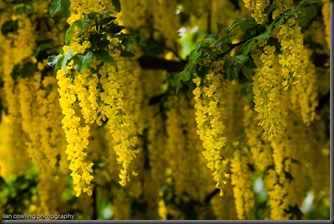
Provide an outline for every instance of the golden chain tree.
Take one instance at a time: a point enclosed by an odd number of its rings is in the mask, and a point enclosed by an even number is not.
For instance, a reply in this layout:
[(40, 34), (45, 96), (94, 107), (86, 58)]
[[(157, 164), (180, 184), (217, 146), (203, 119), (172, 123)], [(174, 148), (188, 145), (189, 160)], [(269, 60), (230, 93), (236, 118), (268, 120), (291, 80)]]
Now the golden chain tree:
[[(279, 220), (300, 219), (329, 219), (330, 190), (329, 71), (330, 24), (329, 0), (211, 0), (149, 0), (145, 1), (135, 0), (2, 0), (0, 4), (0, 211), (3, 219), (14, 219), (11, 214), (26, 214), (18, 219), (35, 219), (32, 215), (43, 214), (36, 219), (55, 219), (55, 215), (70, 213), (77, 219), (267, 219)], [(303, 202), (311, 197), (313, 201), (311, 207)]]

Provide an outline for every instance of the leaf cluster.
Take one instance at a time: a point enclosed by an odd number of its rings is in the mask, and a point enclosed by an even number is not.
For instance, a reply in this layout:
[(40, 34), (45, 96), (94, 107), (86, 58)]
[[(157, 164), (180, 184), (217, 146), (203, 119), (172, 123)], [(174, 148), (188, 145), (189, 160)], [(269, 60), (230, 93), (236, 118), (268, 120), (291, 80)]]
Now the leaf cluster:
[[(121, 10), (121, 6), (119, 0), (114, 0), (113, 3), (115, 7), (115, 12), (108, 10), (106, 10), (101, 14), (97, 12), (91, 12), (85, 15), (83, 21), (77, 21), (70, 25), (67, 30), (65, 36), (65, 43), (68, 47), (72, 38), (75, 27), (78, 27), (82, 32), (82, 34), (88, 35), (88, 40), (92, 45), (83, 53), (72, 55), (73, 52), (71, 48), (67, 53), (62, 52), (58, 55), (49, 56), (48, 61), (48, 66), (55, 66), (56, 71), (60, 69), (66, 70), (66, 66), (72, 59), (74, 62), (74, 69), (82, 74), (83, 69), (89, 68), (90, 62), (94, 55), (99, 61), (109, 63), (116, 63), (115, 59), (109, 54), (110, 50), (110, 42), (108, 37), (114, 37), (122, 40), (126, 40), (134, 36), (131, 34), (126, 34), (121, 32), (126, 27), (119, 25), (115, 22), (116, 18), (116, 13)], [(63, 16), (67, 16), (67, 12), (69, 5), (65, 0), (54, 0), (50, 7), (50, 15), (52, 16), (59, 11), (62, 12)], [(120, 57), (131, 57), (135, 55), (132, 52), (128, 51), (123, 44), (120, 43), (115, 47), (121, 52)]]
[[(228, 27), (217, 22), (217, 32), (206, 36), (205, 38), (197, 43), (196, 49), (191, 52), (188, 58), (188, 62), (183, 70), (176, 75), (173, 81), (173, 85), (178, 89), (181, 83), (186, 83), (189, 87), (193, 76), (195, 73), (201, 77), (205, 76), (212, 67), (214, 62), (223, 61), (222, 73), (227, 80), (246, 80), (250, 81), (253, 74), (254, 64), (250, 57), (250, 53), (255, 43), (266, 40), (269, 45), (275, 45), (278, 54), (280, 50), (280, 45), (277, 38), (272, 37), (272, 33), (273, 29), (280, 26), (290, 18), (293, 17), (297, 18), (298, 22), (301, 26), (307, 25), (317, 14), (320, 9), (320, 5), (318, 1), (310, 0), (306, 0), (299, 3), (298, 7), (286, 11), (271, 19), (273, 13), (280, 5), (276, 4), (272, 4), (264, 8), (264, 12), (268, 17), (268, 24), (258, 24), (254, 19), (248, 18), (237, 18)], [(243, 33), (243, 39), (237, 43), (232, 44), (232, 38), (235, 34), (237, 29)]]
[(6, 214), (12, 214), (13, 212), (22, 213), (27, 209), (24, 201), (31, 200), (32, 196), (36, 193), (37, 180), (35, 171), (32, 171), (24, 175), (20, 175), (15, 177), (10, 177), (6, 180), (0, 176), (0, 206), (2, 211)]

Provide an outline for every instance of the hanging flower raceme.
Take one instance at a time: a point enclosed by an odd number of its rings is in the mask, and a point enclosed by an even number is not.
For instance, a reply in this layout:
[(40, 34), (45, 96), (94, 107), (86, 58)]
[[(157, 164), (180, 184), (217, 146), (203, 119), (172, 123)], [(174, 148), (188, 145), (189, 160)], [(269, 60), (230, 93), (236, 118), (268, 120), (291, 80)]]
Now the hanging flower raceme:
[(226, 172), (226, 166), (229, 160), (223, 158), (223, 148), (226, 142), (226, 138), (223, 133), (225, 127), (223, 123), (224, 116), (223, 103), (223, 94), (224, 82), (222, 74), (216, 74), (212, 71), (202, 79), (198, 76), (192, 81), (197, 85), (193, 92), (194, 95), (196, 112), (197, 131), (203, 144), (204, 149), (203, 154), (207, 161), (207, 165), (212, 172), (213, 177), (216, 182), (216, 187), (220, 189), (220, 195), (223, 195), (223, 189), (226, 184), (226, 179), (230, 176)]
[(87, 155), (84, 151), (88, 145), (89, 129), (88, 125), (82, 127), (80, 123), (80, 117), (76, 115), (76, 112), (74, 106), (77, 100), (76, 91), (77, 90), (75, 85), (71, 83), (68, 77), (70, 74), (71, 69), (68, 65), (65, 73), (63, 69), (57, 71), (57, 78), (59, 87), (58, 92), (59, 90), (60, 99), (59, 101), (61, 106), (64, 117), (62, 121), (68, 145), (67, 146), (66, 153), (70, 162), (69, 168), (70, 168), (72, 172), (71, 175), (73, 179), (74, 188), (77, 197), (80, 196), (82, 190), (90, 195), (93, 194), (89, 186), (90, 183), (93, 178), (92, 174), (92, 167), (93, 163), (87, 163), (85, 160)]
[(324, 4), (323, 2), (322, 10), (323, 20), (325, 24), (325, 30), (326, 36), (326, 40), (328, 44), (328, 48), (330, 48), (330, 1), (328, 0), (323, 0)]
[[(253, 84), (254, 104), (255, 102), (254, 110), (258, 112), (259, 126), (262, 126), (264, 130), (263, 134), (265, 138), (272, 136), (276, 136), (281, 135), (284, 131), (286, 124), (284, 119), (287, 113), (286, 110), (287, 108), (284, 102), (285, 100), (285, 95), (282, 93), (280, 69), (277, 56), (275, 56), (275, 46), (265, 45), (262, 52), (260, 56), (259, 54), (259, 60), (255, 60), (257, 68), (255, 70), (255, 74), (253, 77)], [(258, 57), (258, 56), (253, 55), (253, 57)], [(279, 110), (276, 108), (280, 108)]]
[(252, 12), (251, 14), (252, 16), (257, 22), (262, 24), (266, 22), (266, 15), (263, 10), (271, 2), (268, 0), (243, 0), (245, 7), (251, 11)]
[(286, 119), (287, 115), (288, 107), (286, 103), (287, 97), (287, 91), (283, 91), (281, 69), (278, 58), (275, 54), (276, 46), (265, 45), (262, 50), (260, 50), (259, 54), (255, 53), (253, 55), (254, 61), (256, 65), (255, 74), (253, 78), (254, 109), (258, 114), (257, 118), (259, 121), (258, 125), (263, 128), (263, 139), (268, 140), (273, 148), (273, 157), (275, 164), (276, 172), (281, 173), (283, 169), (283, 162), (285, 154), (285, 146), (282, 138), (285, 132), (287, 123)]
[[(238, 219), (242, 220), (243, 219), (250, 219), (249, 215), (254, 204), (254, 193), (252, 189), (252, 182), (250, 178), (251, 173), (248, 167), (249, 159), (250, 155), (246, 148), (240, 149), (235, 149), (234, 156), (231, 162), (231, 182), (233, 186), (233, 190), (235, 199), (236, 208)], [(238, 142), (232, 143), (236, 146), (238, 146)]]
[[(123, 187), (129, 179), (129, 171), (131, 162), (138, 152), (137, 147), (137, 123), (135, 122), (137, 106), (135, 106), (140, 96), (136, 96), (138, 72), (127, 73), (125, 62), (121, 54), (125, 47), (115, 35), (119, 32), (113, 30), (123, 29), (114, 22), (116, 18), (108, 15), (116, 11), (108, 1), (89, 1), (85, 2), (73, 1), (70, 7), (71, 14), (67, 21), (71, 26), (67, 32), (66, 43), (60, 56), (63, 62), (58, 71), (57, 76), (59, 85), (60, 101), (64, 115), (63, 124), (68, 144), (67, 154), (71, 163), (70, 167), (75, 187), (76, 195), (79, 196), (82, 190), (91, 194), (90, 183), (93, 178), (92, 173), (93, 163), (87, 161), (86, 149), (88, 145), (89, 130), (90, 124), (96, 123), (101, 126), (105, 122), (110, 131), (113, 147), (118, 157), (118, 162), (123, 166), (120, 175), (120, 183)], [(127, 90), (129, 86), (131, 91)]]
[(286, 90), (292, 85), (296, 85), (296, 83), (300, 81), (301, 77), (303, 77), (305, 70), (303, 69), (302, 62), (303, 58), (301, 56), (303, 53), (304, 48), (303, 41), (303, 36), (301, 32), (301, 28), (298, 24), (295, 18), (289, 18), (286, 23), (282, 24), (278, 29), (273, 31), (276, 32), (276, 36), (281, 46), (281, 51), (282, 53), (278, 55), (279, 59), (279, 62), (282, 67), (281, 74), (283, 78), (282, 86), (284, 86), (284, 90)]
[(258, 122), (256, 118), (256, 112), (249, 106), (251, 105), (245, 105), (244, 108), (244, 116), (243, 120), (245, 133), (250, 150), (251, 151), (255, 167), (261, 171), (265, 171), (265, 169), (271, 165), (272, 165), (272, 150), (269, 144), (263, 141), (262, 138), (262, 134), (263, 130), (262, 128), (258, 126)]
[(318, 94), (317, 95), (316, 76), (316, 67), (310, 59), (311, 55), (312, 55), (312, 51), (304, 47), (303, 53), (301, 57), (303, 61), (302, 66), (304, 72), (303, 79), (302, 77), (298, 83), (297, 81), (295, 88), (291, 88), (291, 95), (292, 109), (302, 115), (303, 122), (308, 125), (315, 119), (315, 109), (318, 104), (317, 98)]

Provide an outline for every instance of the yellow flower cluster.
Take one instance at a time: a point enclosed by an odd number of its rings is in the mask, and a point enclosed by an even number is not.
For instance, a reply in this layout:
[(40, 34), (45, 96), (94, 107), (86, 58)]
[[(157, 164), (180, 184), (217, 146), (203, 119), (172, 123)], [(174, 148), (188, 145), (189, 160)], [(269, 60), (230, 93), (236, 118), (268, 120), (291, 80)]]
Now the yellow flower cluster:
[(31, 20), (24, 14), (20, 14), (11, 18), (18, 21), (18, 30), (14, 33), (8, 33), (4, 38), (2, 47), (4, 52), (1, 56), (3, 64), (3, 70), (4, 90), (7, 101), (8, 110), (11, 115), (9, 116), (15, 116), (18, 112), (18, 106), (15, 99), (15, 94), (13, 93), (14, 85), (14, 81), (11, 75), (15, 65), (21, 64), (23, 59), (29, 58), (31, 56), (36, 45), (35, 42), (36, 37), (34, 34), (35, 27)]
[[(154, 29), (158, 30), (162, 33), (156, 33), (158, 38), (161, 34), (162, 35), (167, 38), (166, 46), (173, 48), (176, 44), (175, 40), (179, 39), (178, 38), (178, 31), (181, 26), (180, 25), (180, 19), (178, 15), (179, 14), (176, 14), (178, 2), (177, 0), (162, 0), (160, 1), (155, 1), (155, 3), (153, 6), (154, 11), (155, 11), (153, 15), (154, 23)], [(163, 27), (163, 29), (160, 28)]]
[(326, 40), (328, 44), (328, 48), (330, 48), (330, 1), (328, 0), (323, 0), (324, 4), (323, 2), (322, 11), (323, 19), (325, 26)]
[[(211, 5), (211, 20), (214, 21), (224, 24), (231, 24), (235, 18), (240, 18), (244, 16), (245, 15), (242, 15), (247, 13), (247, 16), (249, 16), (249, 12), (247, 12), (248, 10), (243, 7), (239, 11), (232, 2), (228, 1), (214, 0), (208, 1)], [(212, 31), (215, 31), (216, 28), (215, 23), (212, 23)], [(206, 10), (205, 11), (206, 13), (210, 13)]]
[(2, 133), (2, 136), (0, 140), (0, 176), (2, 176), (6, 180), (9, 176), (11, 172), (10, 161), (10, 153), (11, 149), (9, 144), (10, 138), (10, 122), (8, 116), (7, 116), (3, 114), (1, 116), (0, 133)]
[(270, 169), (265, 177), (265, 182), (267, 187), (267, 191), (269, 196), (270, 212), (270, 219), (273, 220), (286, 220), (290, 218), (287, 214), (288, 208), (288, 201), (286, 196), (287, 192), (287, 188), (288, 180), (284, 177), (284, 173), (283, 175), (277, 175), (277, 174), (274, 170)]
[[(224, 104), (225, 111), (224, 113), (225, 117), (224, 122), (225, 128), (224, 132), (226, 137), (228, 141), (232, 141), (238, 137), (240, 133), (244, 128), (242, 123), (238, 121), (243, 118), (243, 112), (241, 108), (243, 107), (242, 97), (240, 94), (241, 88), (243, 84), (242, 84), (236, 80), (232, 80), (234, 81), (227, 81), (225, 82), (224, 91), (224, 99), (225, 103)], [(231, 143), (232, 142), (228, 142), (227, 144)]]
[(248, 156), (250, 156), (245, 148), (242, 150), (235, 149), (234, 156), (231, 160), (231, 182), (233, 186), (233, 190), (235, 199), (235, 202), (238, 219), (242, 220), (245, 219), (251, 219), (251, 210), (254, 205), (254, 193), (252, 187), (252, 182), (250, 178), (251, 174), (247, 164), (248, 164), (249, 160)]
[(212, 172), (213, 177), (216, 182), (216, 187), (220, 189), (220, 195), (223, 195), (223, 189), (226, 184), (226, 179), (230, 176), (226, 172), (226, 166), (230, 160), (222, 158), (223, 148), (226, 142), (226, 138), (223, 133), (225, 127), (223, 123), (224, 116), (223, 103), (223, 93), (224, 83), (222, 74), (211, 72), (204, 77), (202, 81), (201, 77), (196, 77), (193, 81), (196, 85), (196, 86), (193, 92), (195, 101), (196, 119), (198, 131), (197, 132), (201, 140), (202, 140), (204, 149), (203, 154), (208, 163), (207, 165)]
[[(88, 139), (89, 135), (89, 125), (82, 127), (80, 121), (81, 120), (78, 114), (77, 115), (75, 106), (78, 100), (82, 99), (84, 101), (79, 103), (80, 106), (87, 106), (89, 97), (87, 97), (87, 89), (85, 85), (86, 77), (83, 76), (88, 74), (84, 72), (80, 77), (78, 72), (73, 72), (73, 60), (66, 68), (66, 72), (62, 69), (57, 71), (57, 77), (59, 89), (58, 89), (60, 97), (59, 101), (64, 117), (62, 121), (68, 145), (66, 151), (67, 157), (70, 162), (69, 168), (72, 170), (71, 175), (73, 179), (74, 189), (77, 197), (80, 196), (81, 192), (87, 192), (88, 196), (92, 194), (92, 190), (90, 188), (90, 183), (93, 178), (92, 174), (93, 170), (92, 169), (93, 163), (86, 162), (87, 153), (83, 150), (87, 148), (89, 143)], [(88, 122), (90, 122), (90, 113), (85, 113), (88, 107), (83, 107), (82, 117)], [(71, 47), (65, 46), (63, 48), (65, 54), (69, 52)], [(77, 42), (71, 40), (70, 44), (72, 45)], [(73, 34), (75, 40), (77, 37)]]
[(250, 147), (250, 150), (252, 154), (253, 160), (255, 164), (255, 167), (261, 171), (265, 171), (266, 168), (272, 164), (272, 151), (270, 145), (265, 143), (262, 139), (262, 134), (263, 130), (262, 128), (258, 126), (258, 122), (256, 119), (256, 113), (249, 105), (245, 105), (244, 110), (244, 116), (243, 120), (247, 142)]
[(75, 107), (74, 106), (77, 100), (76, 93), (77, 93), (77, 89), (76, 85), (72, 84), (69, 78), (66, 77), (70, 75), (70, 68), (68, 65), (65, 73), (63, 69), (57, 71), (57, 77), (59, 89), (58, 89), (60, 97), (59, 101), (61, 106), (64, 117), (62, 121), (68, 145), (67, 146), (66, 153), (70, 162), (69, 168), (72, 170), (71, 175), (73, 179), (74, 189), (77, 197), (80, 196), (82, 190), (91, 196), (92, 192), (89, 186), (90, 183), (93, 178), (92, 174), (93, 170), (92, 169), (93, 163), (89, 163), (85, 162), (87, 154), (83, 150), (88, 147), (89, 140), (88, 142), (89, 132), (89, 126), (82, 127), (80, 123), (81, 118), (76, 115)]
[[(287, 114), (287, 107), (285, 101), (286, 97), (286, 93), (282, 92), (281, 77), (280, 70), (280, 66), (278, 62), (278, 58), (275, 56), (275, 52), (276, 48), (268, 45), (263, 48), (263, 53), (260, 55), (259, 60), (254, 60), (256, 64), (255, 74), (253, 77), (253, 82), (254, 104), (255, 102), (254, 110), (258, 112), (259, 126), (263, 127), (264, 131), (263, 135), (265, 139), (266, 138), (280, 135), (284, 132), (286, 124), (285, 118)], [(281, 108), (278, 111), (277, 108)]]
[(200, 201), (204, 200), (205, 196), (212, 191), (212, 187), (214, 186), (215, 182), (210, 176), (211, 170), (202, 168), (206, 166), (207, 162), (206, 158), (204, 157), (202, 153), (204, 150), (201, 139), (197, 133), (197, 128), (195, 110), (194, 106), (195, 102), (191, 101), (191, 107), (186, 109), (182, 116), (186, 123), (185, 122), (187, 132), (186, 147), (186, 159), (188, 166), (189, 173), (186, 173), (188, 182), (187, 191), (191, 197), (198, 199)]
[[(183, 94), (179, 93), (178, 95), (169, 97), (168, 100), (169, 109), (167, 112), (166, 128), (167, 138), (165, 157), (168, 158), (168, 165), (172, 172), (175, 188), (175, 194), (183, 200), (185, 201), (189, 200), (189, 196), (198, 199), (204, 199), (205, 193), (209, 193), (214, 183), (210, 177), (208, 169), (199, 168), (206, 164), (205, 159), (201, 153), (203, 150), (202, 143), (196, 132), (197, 131), (193, 105), (190, 105), (186, 98)], [(206, 186), (209, 184), (203, 184), (203, 182), (207, 183), (208, 181), (212, 182), (212, 185)]]
[[(86, 69), (81, 73), (77, 72), (73, 72), (71, 73), (75, 76), (74, 83), (75, 87), (76, 85), (77, 96), (79, 103), (80, 108), (81, 106), (81, 111), (83, 118), (87, 124), (96, 122), (101, 125), (100, 120), (96, 119), (98, 118), (98, 112), (99, 106), (97, 102), (98, 101), (99, 93), (97, 86), (99, 82), (98, 75), (95, 73), (91, 73), (90, 70)], [(94, 64), (94, 61), (91, 63)]]
[(264, 10), (264, 8), (270, 4), (270, 1), (268, 0), (243, 0), (244, 3), (246, 8), (248, 9), (252, 12), (251, 14), (252, 16), (257, 22), (262, 24), (266, 22), (266, 15), (263, 10)]
[(284, 12), (289, 9), (292, 9), (293, 4), (293, 0), (274, 0), (273, 3), (273, 4), (277, 4), (278, 5), (277, 9), (274, 10), (272, 16), (272, 17), (274, 20), (276, 16)]
[(281, 49), (282, 53), (278, 55), (279, 59), (279, 62), (282, 66), (281, 70), (281, 74), (283, 78), (282, 84), (286, 91), (290, 86), (295, 84), (300, 81), (300, 78), (304, 76), (304, 71), (302, 65), (302, 58), (300, 57), (303, 53), (304, 48), (303, 41), (303, 35), (301, 32), (301, 27), (297, 23), (296, 18), (289, 18), (286, 23), (283, 24), (274, 31), (281, 45)]
[[(68, 143), (67, 156), (71, 162), (70, 166), (77, 196), (79, 196), (82, 189), (90, 195), (92, 193), (90, 189), (89, 184), (93, 178), (91, 174), (93, 163), (85, 162), (87, 153), (83, 151), (88, 147), (89, 130), (90, 124), (95, 122), (101, 126), (106, 121), (111, 134), (113, 143), (113, 147), (118, 157), (118, 161), (122, 166), (120, 173), (120, 183), (123, 187), (129, 179), (129, 171), (130, 162), (136, 157), (137, 137), (137, 129), (138, 125), (135, 121), (137, 114), (138, 107), (137, 103), (141, 96), (135, 94), (138, 89), (138, 72), (128, 73), (125, 69), (125, 62), (120, 56), (121, 53), (118, 47), (121, 43), (118, 38), (112, 38), (108, 33), (107, 38), (110, 43), (108, 46), (110, 56), (114, 58), (117, 62), (115, 64), (99, 61), (94, 55), (90, 62), (90, 69), (86, 68), (80, 73), (74, 70), (74, 62), (72, 59), (66, 67), (66, 71), (59, 70), (57, 76), (60, 89), (60, 101), (64, 116), (63, 123)], [(108, 10), (113, 11), (113, 6), (107, 1), (71, 1), (70, 11), (71, 15), (67, 21), (70, 24), (76, 21), (81, 21), (85, 15), (91, 12), (95, 12), (102, 15), (103, 11)], [(95, 26), (87, 24), (84, 29), (74, 26), (69, 44), (63, 47), (64, 55), (72, 50), (72, 58), (77, 54), (84, 54), (91, 45), (89, 41), (89, 31), (95, 30)], [(86, 124), (82, 127), (81, 116)], [(75, 108), (78, 104), (81, 113)]]
[(292, 175), (293, 179), (287, 187), (287, 192), (294, 192), (288, 194), (287, 197), (290, 205), (295, 205), (302, 206), (303, 201), (306, 195), (306, 191), (297, 191), (294, 189), (302, 189), (308, 181), (306, 177), (307, 171), (307, 164), (309, 160), (306, 155), (308, 154), (309, 150), (314, 148), (310, 142), (314, 142), (314, 137), (311, 137), (307, 125), (302, 121), (302, 117), (297, 113), (291, 110), (288, 116), (289, 121), (287, 128), (287, 144), (289, 148), (289, 162), (285, 164), (285, 169), (288, 169), (288, 172)]
[(77, 54), (83, 54), (87, 51), (85, 50), (91, 47), (91, 43), (88, 41), (88, 37), (89, 37), (85, 31), (80, 28), (76, 26), (75, 25), (72, 32), (73, 32), (71, 37), (69, 46), (65, 45), (63, 48), (64, 52), (64, 54), (68, 52), (71, 48), (72, 52), (72, 57), (73, 57)]
[[(132, 103), (131, 99), (135, 98), (135, 93), (133, 93), (133, 89), (127, 89), (131, 82), (136, 82), (133, 74), (127, 74), (124, 68), (124, 61), (120, 58), (117, 63), (117, 67), (113, 66), (105, 66), (100, 68), (99, 72), (101, 76), (100, 81), (104, 90), (104, 92), (100, 94), (102, 100), (105, 104), (100, 105), (102, 114), (109, 119), (107, 125), (110, 131), (113, 141), (114, 149), (118, 157), (118, 163), (122, 164), (122, 169), (119, 175), (121, 179), (120, 183), (123, 187), (129, 179), (130, 172), (128, 172), (130, 163), (136, 156), (139, 151), (137, 148), (137, 132), (134, 113), (134, 106)], [(113, 52), (117, 51), (115, 48)]]
[(315, 119), (315, 109), (318, 104), (317, 98), (318, 94), (316, 83), (316, 70), (315, 66), (310, 59), (312, 51), (306, 48), (305, 47), (301, 56), (302, 62), (302, 69), (306, 72), (297, 84), (296, 82), (296, 88), (291, 88), (291, 100), (293, 107), (294, 111), (298, 110), (295, 108), (300, 108), (300, 112), (302, 116), (303, 122), (308, 125)]
[[(28, 151), (25, 142), (27, 141), (27, 137), (25, 133), (22, 129), (21, 107), (19, 101), (19, 88), (17, 88), (18, 80), (13, 78), (12, 75), (14, 71), (15, 66), (22, 66), (23, 59), (34, 63), (35, 58), (31, 57), (36, 46), (35, 25), (25, 13), (15, 15), (11, 12), (2, 12), (0, 22), (1, 27), (6, 22), (17, 21), (18, 26), (16, 30), (5, 35), (0, 31), (0, 77), (4, 82), (3, 93), (0, 94), (4, 97), (2, 101), (8, 109), (8, 116), (10, 123), (9, 135), (10, 137), (9, 144), (11, 149), (9, 154), (14, 166), (12, 167), (14, 172), (20, 174), (25, 171), (30, 162), (29, 156), (20, 156), (23, 155), (28, 155)], [(16, 153), (18, 149), (21, 153), (20, 154)]]
[(263, 139), (269, 141), (273, 149), (273, 156), (276, 172), (281, 173), (283, 169), (282, 163), (285, 156), (285, 147), (283, 137), (286, 129), (287, 121), (288, 106), (286, 102), (288, 98), (287, 91), (283, 91), (281, 69), (278, 57), (275, 54), (276, 47), (268, 45), (263, 47), (263, 52), (259, 54), (253, 54), (253, 58), (260, 57), (257, 59), (253, 59), (256, 65), (255, 74), (253, 78), (254, 109), (258, 114), (257, 119), (259, 120), (259, 124), (257, 124), (263, 128)]
[(67, 20), (67, 23), (72, 24), (77, 21), (83, 21), (85, 16), (92, 12), (97, 12), (95, 13), (101, 14), (106, 10), (110, 10), (114, 11), (113, 8), (112, 4), (107, 0), (98, 0), (100, 1), (92, 0), (71, 0), (70, 3), (70, 12), (71, 12), (70, 16)]
[[(184, 189), (185, 183), (184, 184), (186, 175), (182, 172), (190, 171), (185, 167), (188, 165), (185, 160), (186, 159), (185, 150), (186, 150), (185, 145), (186, 137), (183, 133), (184, 119), (182, 122), (182, 114), (180, 114), (181, 110), (180, 106), (186, 103), (181, 97), (175, 96), (171, 96), (168, 100), (170, 109), (167, 112), (166, 130), (167, 134), (167, 144), (166, 157), (171, 159), (168, 160), (169, 166), (172, 171), (175, 181), (176, 190), (178, 195), (182, 195), (183, 191), (187, 191)], [(181, 101), (179, 105), (178, 101)]]
[(163, 199), (159, 199), (158, 206), (158, 213), (160, 217), (162, 220), (166, 220), (167, 218), (167, 209), (165, 203)]
[[(56, 86), (56, 81), (55, 77), (49, 76), (44, 77), (41, 83), (41, 76), (40, 72), (36, 72), (34, 76), (25, 78), (20, 80), (18, 85), (19, 91), (20, 112), (22, 117), (22, 128), (28, 137), (25, 143), (28, 148), (29, 157), (39, 170), (38, 194), (39, 198), (39, 212), (55, 212), (59, 204), (58, 195), (65, 186), (63, 177), (67, 174), (68, 169), (63, 169), (63, 166), (57, 167), (57, 163), (62, 164), (65, 159), (61, 156), (57, 162), (57, 156), (62, 155), (61, 151), (64, 149), (62, 130), (58, 125), (60, 121), (61, 115), (60, 109), (57, 103), (58, 97)], [(58, 187), (56, 190), (52, 189), (56, 183)]]
[(121, 13), (121, 17), (124, 23), (127, 27), (140, 30), (141, 33), (144, 32), (144, 29), (139, 29), (142, 26), (146, 24), (147, 24), (154, 22), (148, 19), (152, 19), (151, 16), (153, 13), (153, 8), (152, 6), (158, 1), (150, 0), (143, 1), (139, 0), (135, 0), (129, 1), (125, 0), (121, 0), (122, 9)]

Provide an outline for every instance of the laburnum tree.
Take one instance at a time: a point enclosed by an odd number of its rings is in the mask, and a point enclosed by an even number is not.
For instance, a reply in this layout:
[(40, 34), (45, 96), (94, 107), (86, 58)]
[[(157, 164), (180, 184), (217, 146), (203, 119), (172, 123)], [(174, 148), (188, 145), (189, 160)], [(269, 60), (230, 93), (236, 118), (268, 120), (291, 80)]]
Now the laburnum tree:
[(330, 88), (329, 84), (330, 12), (329, 0), (130, 0), (1, 0), (0, 5), (0, 214), (3, 219), (11, 218), (7, 214), (74, 214), (76, 219), (270, 219), (276, 220), (307, 219), (329, 219), (330, 201)]

